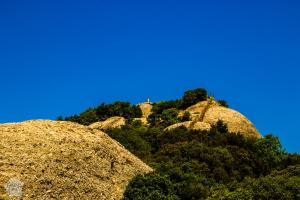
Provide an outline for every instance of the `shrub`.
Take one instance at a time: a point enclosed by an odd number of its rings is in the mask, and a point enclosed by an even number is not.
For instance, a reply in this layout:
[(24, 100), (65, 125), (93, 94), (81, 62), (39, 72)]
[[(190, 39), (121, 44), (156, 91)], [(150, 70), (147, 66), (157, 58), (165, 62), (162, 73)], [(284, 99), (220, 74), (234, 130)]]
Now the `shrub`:
[(227, 101), (223, 100), (219, 100), (218, 103), (222, 106), (228, 108), (229, 108), (229, 103), (228, 105)]
[(208, 96), (208, 95), (207, 91), (203, 88), (198, 88), (198, 89), (186, 91), (182, 99), (182, 101), (181, 108), (184, 109), (188, 108), (188, 107), (197, 103), (201, 101), (203, 101), (207, 100)]
[(189, 121), (191, 120), (191, 116), (189, 112), (184, 112), (183, 116), (181, 117), (180, 118), (181, 123), (182, 122)]
[(69, 117), (67, 117), (63, 120), (74, 122), (85, 125), (89, 125), (95, 122), (99, 121), (103, 121), (111, 117), (116, 116), (120, 116), (125, 118), (128, 119), (138, 118), (142, 116), (142, 112), (140, 108), (139, 107), (135, 105), (131, 105), (130, 103), (126, 102), (116, 102), (112, 104), (102, 104), (95, 108), (90, 108), (78, 115), (74, 115)]
[(131, 181), (126, 190), (124, 194), (124, 200), (173, 200), (177, 200), (179, 199), (177, 195), (175, 195), (174, 191), (174, 187), (168, 176), (157, 173), (152, 173), (144, 175), (140, 175), (136, 177)]

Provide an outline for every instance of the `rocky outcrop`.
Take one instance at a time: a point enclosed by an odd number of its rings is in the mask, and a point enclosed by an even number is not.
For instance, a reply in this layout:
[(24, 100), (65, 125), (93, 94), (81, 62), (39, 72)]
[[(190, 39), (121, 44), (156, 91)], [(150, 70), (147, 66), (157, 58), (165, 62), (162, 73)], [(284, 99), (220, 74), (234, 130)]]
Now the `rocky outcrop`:
[(114, 116), (116, 117), (112, 117), (104, 121), (97, 122), (90, 125), (89, 126), (89, 127), (94, 129), (103, 130), (103, 131), (117, 128), (120, 128), (126, 124), (126, 121), (124, 117), (122, 117)]
[(147, 125), (148, 125), (148, 121), (147, 119), (152, 112), (153, 105), (152, 104), (150, 101), (147, 102), (139, 104), (138, 105), (140, 108), (142, 112), (142, 117), (140, 118), (136, 118), (133, 120), (140, 121), (142, 124)]
[[(212, 99), (207, 100), (209, 101), (203, 101), (196, 104), (190, 107), (185, 110), (180, 112), (180, 116), (185, 112), (189, 112), (191, 116), (191, 122), (185, 122), (173, 125), (167, 128), (169, 130), (177, 127), (183, 125), (190, 129), (198, 129), (207, 130), (208, 125), (212, 126), (220, 120), (227, 124), (228, 128), (230, 132), (239, 133), (252, 137), (260, 138), (262, 137), (253, 124), (244, 116), (240, 113), (232, 109), (223, 107), (216, 102)], [(199, 123), (201, 121), (201, 125), (197, 128), (191, 125)], [(206, 124), (207, 126), (203, 125)]]
[(187, 121), (185, 122), (177, 123), (170, 126), (165, 129), (166, 130), (170, 130), (183, 126), (187, 128), (187, 129), (200, 130), (204, 130), (209, 131), (211, 129), (211, 125), (209, 123), (201, 122)]
[(234, 110), (227, 108), (219, 106), (217, 106), (211, 108), (207, 111), (203, 120), (203, 122), (211, 124), (214, 124), (218, 122), (216, 121), (222, 120), (228, 126), (228, 130), (231, 132), (244, 134), (244, 135), (253, 137), (260, 138), (262, 137), (253, 124), (244, 116), (240, 113)]
[(15, 194), (17, 185), (22, 199), (121, 199), (124, 191), (130, 179), (139, 174), (150, 172), (153, 170), (103, 132), (84, 126), (69, 122), (47, 121), (29, 121), (21, 123), (0, 124), (0, 199), (10, 199), (9, 195)]
[(142, 117), (144, 118), (148, 118), (148, 117), (152, 112), (152, 107), (153, 107), (151, 103), (150, 102), (146, 102), (138, 105), (140, 108), (142, 112)]

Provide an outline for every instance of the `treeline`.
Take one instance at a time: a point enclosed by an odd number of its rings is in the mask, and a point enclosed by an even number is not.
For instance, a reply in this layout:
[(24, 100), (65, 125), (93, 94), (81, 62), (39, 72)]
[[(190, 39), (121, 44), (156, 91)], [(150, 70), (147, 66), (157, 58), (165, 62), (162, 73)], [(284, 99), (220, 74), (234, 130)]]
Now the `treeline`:
[(116, 103), (108, 104), (104, 104), (104, 103), (95, 108), (90, 108), (83, 112), (78, 115), (74, 115), (69, 117), (64, 118), (62, 117), (58, 117), (58, 120), (62, 120), (75, 122), (84, 125), (89, 125), (95, 122), (102, 121), (114, 116), (120, 116), (125, 118), (126, 119), (139, 118), (142, 116), (142, 112), (139, 106), (133, 105), (127, 102), (114, 102)]
[(227, 125), (220, 121), (209, 131), (204, 131), (188, 130), (182, 127), (169, 131), (163, 131), (162, 127), (146, 127), (137, 122), (127, 125), (121, 129), (111, 130), (108, 134), (122, 144), (130, 151), (156, 170), (150, 174), (139, 176), (133, 179), (127, 188), (124, 199), (300, 199), (300, 156), (297, 154), (289, 154), (284, 151), (278, 138), (271, 135), (269, 135), (261, 139), (247, 138), (237, 133), (229, 133)]
[[(207, 90), (203, 88), (197, 88), (197, 89), (186, 91), (183, 96), (183, 97), (177, 100), (165, 101), (158, 102), (153, 104), (152, 114), (148, 117), (148, 121), (152, 127), (155, 126), (159, 126), (166, 127), (173, 124), (184, 121), (188, 121), (190, 118), (189, 113), (185, 113), (180, 117), (178, 116), (179, 110), (183, 110), (199, 102), (207, 100), (209, 96)], [(121, 102), (120, 101), (110, 104), (102, 104), (95, 108), (90, 108), (83, 112), (69, 117), (58, 117), (57, 120), (62, 120), (75, 122), (84, 125), (89, 125), (93, 123), (98, 121), (102, 121), (114, 116), (120, 116), (125, 118), (130, 121), (134, 118), (139, 118), (142, 116), (142, 112), (139, 106), (131, 104), (127, 102)], [(228, 107), (227, 101), (221, 100), (220, 99), (219, 104), (223, 106)]]

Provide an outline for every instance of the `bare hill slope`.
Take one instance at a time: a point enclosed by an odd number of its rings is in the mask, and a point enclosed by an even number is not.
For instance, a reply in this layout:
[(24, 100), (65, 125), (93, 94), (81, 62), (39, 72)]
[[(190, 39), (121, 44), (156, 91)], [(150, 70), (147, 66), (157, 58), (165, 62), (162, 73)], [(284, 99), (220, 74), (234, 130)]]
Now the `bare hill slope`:
[[(262, 137), (261, 135), (255, 127), (252, 122), (239, 112), (229, 108), (226, 108), (220, 105), (215, 101), (211, 99), (207, 101), (202, 101), (190, 107), (183, 111), (181, 111), (180, 116), (185, 112), (189, 112), (191, 116), (191, 122), (187, 122), (183, 123), (175, 124), (167, 128), (168, 129), (175, 128), (182, 125), (188, 128), (193, 129), (200, 129), (207, 130), (211, 126), (218, 122), (220, 120), (227, 124), (229, 131), (236, 133), (238, 132), (247, 136), (258, 138)], [(193, 126), (198, 123), (200, 126)], [(201, 122), (201, 127), (199, 123), (199, 122)]]
[(6, 186), (10, 180), (19, 180), (23, 185), (23, 199), (121, 199), (124, 191), (129, 180), (138, 174), (149, 172), (153, 170), (104, 133), (100, 131), (94, 130), (88, 127), (69, 122), (45, 121), (28, 121), (22, 123), (0, 124), (0, 199), (9, 199), (9, 195), (12, 195)]

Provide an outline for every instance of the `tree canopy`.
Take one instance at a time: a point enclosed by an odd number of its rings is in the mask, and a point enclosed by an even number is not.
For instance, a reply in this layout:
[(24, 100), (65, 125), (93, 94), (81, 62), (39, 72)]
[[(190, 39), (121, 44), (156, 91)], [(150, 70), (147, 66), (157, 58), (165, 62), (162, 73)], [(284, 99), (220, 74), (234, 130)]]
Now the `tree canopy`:
[(75, 122), (80, 124), (87, 125), (94, 123), (94, 122), (103, 121), (111, 117), (118, 116), (123, 117), (126, 119), (138, 118), (142, 116), (142, 112), (138, 105), (131, 105), (130, 103), (126, 102), (121, 102), (119, 101), (111, 104), (106, 104), (102, 103), (102, 104), (95, 108), (90, 108), (83, 112), (78, 115), (74, 115), (66, 118), (59, 117), (58, 120), (62, 120)]
[[(300, 156), (297, 154), (289, 154), (284, 151), (278, 138), (272, 135), (259, 139), (245, 137), (237, 133), (229, 133), (226, 125), (220, 120), (210, 131), (188, 130), (183, 127), (168, 131), (164, 131), (161, 126), (150, 127), (146, 127), (142, 125), (128, 125), (120, 129), (111, 130), (108, 134), (119, 142), (149, 165), (155, 169), (155, 173), (136, 177), (129, 185), (125, 194), (125, 199), (153, 199), (153, 196), (163, 199), (239, 199), (244, 193), (243, 199), (277, 199), (278, 195), (283, 192), (282, 199), (297, 199), (299, 192), (299, 178)], [(165, 184), (158, 184), (160, 180)], [(288, 191), (290, 187), (294, 191)], [(287, 182), (283, 184), (285, 178)], [(278, 193), (273, 193), (275, 189)], [(263, 194), (258, 192), (263, 190)], [(276, 188), (271, 188), (275, 185)]]

